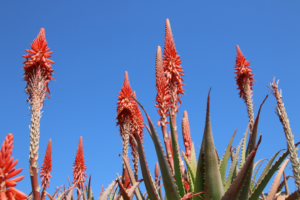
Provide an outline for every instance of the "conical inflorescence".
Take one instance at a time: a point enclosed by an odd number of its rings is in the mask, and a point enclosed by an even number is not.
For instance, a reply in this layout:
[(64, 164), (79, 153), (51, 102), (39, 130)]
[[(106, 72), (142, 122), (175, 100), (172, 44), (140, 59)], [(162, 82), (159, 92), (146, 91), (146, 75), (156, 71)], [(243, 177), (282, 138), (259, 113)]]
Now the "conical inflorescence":
[[(133, 157), (134, 169), (136, 180), (138, 177), (138, 156), (137, 147), (136, 147), (132, 137), (139, 137), (143, 138), (143, 118), (140, 110), (135, 100), (137, 95), (133, 91), (130, 86), (128, 74), (126, 71), (123, 85), (120, 92), (118, 96), (117, 111), (117, 124), (120, 128), (120, 134), (122, 138), (123, 144), (123, 156), (127, 158), (128, 156), (128, 147), (130, 144), (131, 148)], [(131, 138), (129, 134), (133, 134)], [(123, 174), (123, 178), (125, 178), (125, 174)]]
[(250, 66), (250, 62), (246, 60), (246, 59), (242, 53), (238, 45), (236, 46), (237, 50), (237, 54), (235, 68), (234, 68), (236, 75), (236, 83), (238, 86), (239, 94), (241, 98), (243, 98), (246, 104), (250, 126), (250, 133), (252, 133), (254, 122), (253, 103), (251, 98), (252, 96), (253, 90), (252, 85), (253, 87), (253, 80), (254, 82), (252, 71)]
[(28, 82), (24, 91), (29, 95), (28, 100), (31, 106), (31, 112), (30, 135), (30, 166), (31, 182), (33, 190), (33, 195), (36, 200), (40, 199), (38, 180), (37, 170), (38, 166), (37, 165), (39, 144), (40, 130), (39, 131), (40, 125), (41, 111), (46, 95), (48, 98), (50, 93), (48, 85), (49, 81), (55, 79), (52, 77), (53, 71), (51, 66), (54, 62), (48, 59), (51, 57), (52, 52), (50, 52), (45, 37), (45, 31), (42, 27), (37, 37), (33, 42), (30, 50), (26, 50), (29, 54), (22, 56), (27, 59), (24, 63), (24, 72), (23, 79)]
[(85, 171), (87, 169), (85, 163), (83, 151), (83, 142), (82, 137), (80, 137), (79, 142), (75, 159), (73, 166), (73, 184), (76, 184), (76, 188), (77, 187), (80, 189), (84, 188), (83, 187), (83, 183), (85, 182), (87, 175)]
[(18, 160), (14, 161), (14, 157), (11, 157), (13, 149), (13, 134), (9, 133), (6, 137), (4, 143), (3, 141), (2, 147), (0, 151), (0, 199), (6, 200), (26, 200), (28, 196), (14, 187), (18, 184), (16, 183), (20, 181), (25, 177), (21, 176), (14, 178), (17, 175), (22, 171), (22, 168), (18, 169), (14, 168), (18, 162)]
[(42, 164), (40, 176), (42, 178), (41, 183), (42, 183), (42, 187), (50, 187), (50, 178), (52, 178), (51, 174), (50, 173), (52, 170), (52, 154), (51, 156), (52, 148), (52, 143), (51, 139), (50, 139), (47, 146), (46, 153), (45, 155), (43, 164)]

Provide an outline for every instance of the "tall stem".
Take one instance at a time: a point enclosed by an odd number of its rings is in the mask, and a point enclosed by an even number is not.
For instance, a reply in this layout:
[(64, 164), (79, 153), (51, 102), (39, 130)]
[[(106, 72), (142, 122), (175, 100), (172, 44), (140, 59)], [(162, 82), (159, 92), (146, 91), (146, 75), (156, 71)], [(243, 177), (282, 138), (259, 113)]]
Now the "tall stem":
[(291, 165), (292, 163), (293, 173), (296, 185), (298, 189), (297, 195), (300, 196), (300, 163), (298, 158), (298, 154), (295, 146), (294, 139), (294, 135), (293, 135), (290, 127), (290, 123), (285, 110), (284, 104), (282, 100), (282, 96), (280, 92), (278, 90), (278, 84), (279, 83), (275, 84), (275, 78), (273, 84), (271, 84), (272, 90), (273, 95), (276, 97), (277, 103), (276, 114), (278, 115), (281, 122), (283, 126), (284, 132), (286, 137), (287, 145), (290, 155)]
[(40, 126), (41, 110), (44, 98), (45, 98), (45, 85), (42, 76), (41, 71), (39, 66), (34, 72), (32, 77), (31, 77), (29, 89), (31, 90), (32, 98), (30, 101), (31, 107), (31, 113), (30, 136), (30, 157), (29, 155), (30, 163), (30, 174), (33, 196), (34, 194), (34, 200), (40, 200), (40, 194), (39, 189), (40, 191), (38, 180), (37, 164), (39, 144), (40, 130)]

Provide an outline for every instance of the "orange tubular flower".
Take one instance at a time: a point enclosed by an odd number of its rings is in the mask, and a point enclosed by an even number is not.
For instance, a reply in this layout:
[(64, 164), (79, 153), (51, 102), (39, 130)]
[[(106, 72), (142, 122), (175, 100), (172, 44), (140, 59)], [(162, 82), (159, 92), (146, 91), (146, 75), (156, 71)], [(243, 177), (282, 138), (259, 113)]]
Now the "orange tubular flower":
[[(25, 176), (22, 176), (12, 179), (11, 178), (19, 174), (22, 170), (22, 168), (16, 170), (15, 167), (18, 162), (18, 160), (13, 161), (14, 158), (12, 157), (11, 156), (13, 148), (13, 136), (10, 132), (6, 137), (4, 143), (3, 141), (2, 147), (0, 151), (0, 199), (17, 200), (25, 200), (27, 199), (27, 195), (20, 191), (14, 188), (17, 184), (17, 182), (21, 181), (24, 177)], [(10, 179), (12, 180), (7, 180)]]
[(83, 183), (85, 182), (85, 177), (87, 177), (87, 175), (85, 171), (87, 169), (85, 163), (83, 151), (83, 141), (81, 136), (79, 142), (79, 143), (76, 155), (75, 161), (73, 165), (73, 184), (77, 183), (76, 184), (76, 186), (80, 189), (84, 188), (83, 187)]
[[(39, 94), (42, 101), (44, 100), (45, 96), (50, 97), (46, 92), (50, 93), (48, 86), (48, 82), (53, 79), (52, 74), (54, 70), (51, 67), (51, 63), (55, 63), (51, 60), (49, 58), (53, 52), (49, 52), (50, 48), (47, 47), (47, 42), (45, 38), (45, 29), (41, 27), (39, 34), (36, 38), (31, 45), (32, 50), (24, 50), (30, 54), (22, 56), (27, 59), (24, 63), (24, 69), (25, 71), (24, 76), (24, 80), (28, 82), (25, 91), (29, 96), (28, 100), (32, 99), (35, 92), (39, 91)], [(35, 88), (36, 84), (35, 82), (37, 82), (40, 84), (38, 88)]]
[(177, 100), (181, 105), (181, 101), (179, 97), (183, 95), (184, 91), (182, 87), (183, 86), (182, 82), (183, 80), (182, 76), (184, 76), (183, 71), (181, 66), (178, 66), (181, 64), (180, 57), (177, 53), (171, 29), (169, 20), (168, 19), (166, 20), (165, 37), (164, 56), (163, 63), (164, 67), (164, 71), (166, 75), (167, 83), (168, 81), (171, 96), (172, 106), (172, 115), (174, 115), (178, 111)]
[(166, 124), (168, 123), (167, 118), (167, 116), (169, 116), (168, 110), (170, 106), (170, 104), (169, 106), (171, 95), (170, 97), (170, 92), (167, 81), (165, 75), (163, 66), (163, 62), (161, 48), (160, 46), (157, 47), (156, 58), (156, 90), (157, 88), (156, 102), (155, 107), (157, 107), (160, 118), (158, 122), (158, 126), (162, 125), (161, 126), (161, 127), (163, 134), (164, 141), (166, 149), (167, 159), (169, 163), (171, 168), (173, 169), (173, 156), (170, 147), (170, 142), (171, 142), (168, 137)]
[(37, 37), (31, 45), (32, 50), (26, 50), (29, 54), (22, 56), (27, 59), (24, 63), (24, 75), (23, 79), (28, 82), (24, 91), (29, 95), (28, 100), (31, 106), (31, 114), (30, 137), (30, 168), (32, 189), (34, 197), (34, 199), (38, 200), (40, 199), (37, 170), (37, 165), (39, 142), (39, 132), (41, 113), (41, 109), (44, 103), (45, 96), (49, 97), (50, 96), (46, 93), (50, 93), (48, 86), (48, 82), (54, 78), (52, 76), (53, 70), (51, 67), (51, 63), (55, 63), (47, 58), (51, 57), (52, 52), (49, 52), (50, 48), (47, 47), (47, 42), (45, 38), (45, 31), (42, 27)]
[(182, 131), (184, 144), (186, 151), (185, 153), (187, 158), (189, 159), (187, 160), (190, 160), (192, 144), (191, 140), (191, 136), (189, 123), (187, 111), (184, 111), (184, 115), (182, 121)]
[(130, 86), (127, 70), (125, 73), (125, 77), (123, 85), (120, 92), (119, 93), (118, 97), (119, 97), (117, 105), (117, 127), (119, 124), (120, 128), (120, 134), (122, 138), (123, 142), (123, 156), (127, 158), (128, 156), (128, 144), (129, 136), (127, 132), (127, 131), (131, 131), (131, 124), (133, 123), (134, 119), (135, 102), (131, 96), (133, 95), (133, 92)]
[(235, 78), (237, 83), (240, 97), (243, 98), (247, 106), (247, 110), (250, 124), (250, 133), (252, 133), (252, 130), (254, 123), (253, 105), (251, 97), (253, 92), (252, 85), (253, 87), (253, 80), (254, 82), (252, 71), (250, 66), (250, 62), (246, 60), (246, 59), (243, 55), (238, 45), (236, 46), (237, 50), (237, 55), (235, 67), (235, 73), (237, 74)]
[[(139, 137), (143, 138), (143, 118), (140, 110), (137, 104), (133, 98), (136, 98), (136, 94), (131, 89), (127, 72), (125, 72), (125, 77), (123, 87), (122, 87), (118, 97), (119, 97), (117, 105), (117, 123), (120, 127), (120, 134), (122, 138), (123, 142), (123, 156), (127, 158), (128, 156), (128, 141), (130, 145), (132, 152), (134, 166), (135, 178), (138, 179), (138, 161), (139, 159), (137, 149), (132, 138), (129, 135), (128, 131), (131, 131), (135, 137)], [(125, 175), (123, 172), (123, 179)]]
[(156, 86), (157, 92), (155, 108), (156, 107), (158, 108), (158, 112), (161, 117), (161, 118), (158, 123), (158, 126), (163, 125), (161, 126), (166, 126), (167, 120), (167, 116), (169, 116), (168, 110), (169, 108), (169, 104), (168, 104), (171, 97), (169, 94), (170, 90), (169, 90), (167, 81), (165, 75), (163, 65), (162, 55), (161, 48), (160, 46), (157, 47), (156, 58)]
[(52, 157), (51, 153), (52, 149), (52, 144), (51, 139), (50, 139), (47, 146), (46, 153), (45, 155), (43, 164), (42, 164), (40, 177), (42, 177), (41, 183), (42, 181), (42, 186), (45, 190), (47, 186), (50, 187), (50, 178), (52, 178), (52, 177), (50, 173), (52, 170)]

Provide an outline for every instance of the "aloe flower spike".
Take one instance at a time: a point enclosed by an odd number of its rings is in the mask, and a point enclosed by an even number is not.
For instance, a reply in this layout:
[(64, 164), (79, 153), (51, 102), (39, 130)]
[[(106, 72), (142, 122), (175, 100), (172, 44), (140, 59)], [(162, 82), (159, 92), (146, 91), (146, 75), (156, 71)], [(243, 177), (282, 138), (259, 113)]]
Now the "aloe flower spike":
[(45, 194), (47, 186), (50, 187), (50, 178), (52, 178), (52, 177), (50, 173), (52, 170), (52, 157), (51, 153), (52, 151), (52, 144), (51, 139), (50, 139), (47, 146), (46, 153), (45, 155), (43, 164), (42, 164), (40, 176), (42, 179), (41, 181), (43, 190), (41, 199), (44, 200), (45, 198)]
[(13, 134), (9, 133), (6, 137), (4, 143), (3, 141), (2, 147), (0, 151), (0, 199), (6, 200), (15, 200), (13, 199), (21, 200), (25, 200), (27, 199), (27, 195), (13, 187), (17, 186), (17, 182), (21, 181), (24, 177), (25, 176), (16, 177), (18, 178), (12, 178), (15, 176), (19, 174), (22, 170), (22, 168), (16, 170), (15, 167), (18, 162), (18, 160), (13, 161), (14, 158), (12, 157), (11, 156), (13, 148)]
[(129, 80), (127, 71), (126, 73), (125, 71), (125, 76), (123, 85), (120, 92), (119, 93), (118, 97), (119, 97), (117, 105), (117, 127), (119, 124), (120, 128), (120, 134), (122, 138), (123, 144), (123, 156), (127, 158), (128, 156), (128, 144), (129, 136), (127, 132), (125, 131), (131, 131), (130, 125), (134, 120), (134, 115), (135, 103), (133, 99), (130, 97), (134, 94), (130, 86)]
[(236, 46), (237, 50), (237, 55), (235, 67), (234, 69), (237, 70), (233, 73), (236, 73), (236, 80), (238, 87), (240, 97), (243, 98), (246, 104), (250, 126), (250, 134), (252, 134), (252, 131), (254, 123), (253, 102), (251, 98), (253, 93), (253, 80), (254, 82), (252, 71), (250, 66), (250, 62), (246, 60), (246, 59), (242, 53), (238, 45)]
[[(178, 113), (178, 107), (177, 102), (182, 103), (180, 99), (180, 98), (184, 93), (184, 91), (182, 87), (183, 85), (182, 81), (183, 81), (182, 75), (183, 76), (184, 76), (182, 68), (180, 65), (181, 64), (180, 57), (177, 53), (170, 24), (169, 19), (166, 19), (165, 34), (165, 38), (164, 55), (163, 60), (164, 70), (170, 93), (169, 93), (171, 97), (170, 99), (169, 106), (171, 110), (169, 114), (171, 114), (172, 120), (173, 125), (177, 143), (178, 143), (178, 139), (176, 121), (176, 113)], [(180, 156), (180, 160), (181, 170), (183, 174), (184, 172), (184, 165), (182, 160)], [(180, 152), (177, 153), (180, 155)]]
[(160, 120), (158, 121), (158, 125), (161, 126), (162, 131), (166, 150), (166, 156), (169, 164), (172, 170), (174, 170), (173, 157), (172, 151), (171, 149), (170, 140), (167, 133), (167, 122), (168, 124), (167, 118), (169, 115), (168, 111), (169, 107), (169, 102), (171, 97), (169, 93), (168, 82), (167, 84), (166, 78), (164, 72), (162, 55), (161, 48), (160, 46), (157, 47), (156, 58), (156, 87), (157, 91), (156, 102), (155, 108), (156, 106), (158, 108), (158, 112), (160, 116)]
[(86, 168), (83, 151), (83, 142), (82, 137), (80, 137), (77, 151), (74, 164), (73, 165), (73, 184), (77, 183), (76, 186), (77, 187), (80, 189), (83, 189), (84, 183), (87, 176), (86, 171), (85, 173)]
[(46, 96), (49, 97), (50, 92), (48, 86), (49, 81), (55, 78), (52, 77), (53, 70), (50, 65), (55, 62), (54, 61), (47, 59), (51, 56), (52, 52), (49, 52), (50, 48), (48, 48), (46, 39), (45, 38), (45, 31), (42, 27), (37, 37), (31, 45), (32, 50), (26, 50), (29, 54), (22, 56), (27, 59), (24, 63), (24, 75), (23, 79), (28, 82), (24, 91), (29, 95), (28, 100), (31, 106), (31, 113), (30, 136), (30, 154), (29, 158), (30, 162), (30, 172), (33, 195), (35, 200), (40, 200), (37, 170), (38, 166), (37, 165), (38, 154), (39, 144), (39, 132), (41, 113), (42, 106), (44, 105), (44, 100)]

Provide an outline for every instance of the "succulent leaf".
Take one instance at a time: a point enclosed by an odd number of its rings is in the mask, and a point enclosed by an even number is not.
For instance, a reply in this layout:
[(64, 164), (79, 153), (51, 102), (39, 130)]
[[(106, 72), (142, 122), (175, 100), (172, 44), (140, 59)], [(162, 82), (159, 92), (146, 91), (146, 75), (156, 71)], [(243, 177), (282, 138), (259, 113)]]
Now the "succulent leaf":
[[(257, 182), (258, 185), (255, 188), (252, 192), (249, 198), (249, 200), (257, 200), (264, 189), (269, 182), (272, 177), (277, 170), (281, 164), (289, 154), (289, 151), (287, 151), (283, 153), (267, 172), (260, 182)], [(294, 146), (296, 146), (300, 143), (298, 143)]]
[(169, 122), (170, 120), (171, 137), (172, 139), (173, 155), (174, 164), (175, 176), (176, 183), (180, 193), (180, 195), (182, 198), (185, 194), (184, 185), (183, 185), (181, 169), (180, 165), (179, 150), (176, 134), (175, 134), (173, 125), (172, 116), (173, 115), (169, 115), (170, 119)]
[(222, 158), (220, 162), (220, 169), (219, 167), (220, 171), (221, 177), (223, 184), (225, 181), (225, 177), (227, 166), (228, 162), (227, 164), (230, 154), (230, 148), (231, 148), (234, 137), (237, 131), (237, 129), (236, 129), (233, 134), (227, 147), (225, 153)]
[(160, 199), (156, 186), (150, 173), (146, 158), (144, 148), (142, 142), (142, 141), (139, 135), (136, 135), (137, 147), (140, 159), (140, 163), (144, 180), (145, 186), (148, 192), (149, 198), (155, 200), (160, 200)]
[(155, 130), (155, 128), (149, 116), (146, 111), (141, 104), (137, 101), (137, 102), (143, 110), (145, 112), (150, 128), (150, 130), (148, 129), (150, 135), (154, 143), (158, 159), (161, 172), (167, 199), (174, 200), (180, 200), (180, 196), (175, 182), (169, 165), (164, 154), (164, 151), (162, 147), (161, 143)]
[(224, 190), (224, 191), (228, 191), (227, 190), (230, 186), (232, 182), (232, 178), (234, 174), (234, 172), (238, 163), (238, 157), (241, 145), (244, 139), (242, 139), (237, 148), (235, 153), (234, 160), (232, 162), (229, 172), (228, 176), (225, 183)]
[(189, 163), (188, 159), (183, 151), (181, 149), (181, 154), (187, 166), (188, 170), (189, 179), (189, 183), (191, 191), (194, 191), (194, 189), (195, 175), (190, 164)]
[[(245, 162), (243, 166), (236, 177), (233, 182), (225, 193), (221, 200), (236, 200), (244, 184), (246, 178), (249, 173), (252, 173), (251, 168), (253, 161), (259, 145), (261, 141), (261, 135), (260, 138), (256, 146), (252, 152), (250, 153)], [(242, 199), (241, 197), (240, 199)]]
[(194, 142), (192, 142), (191, 156), (191, 160), (190, 162), (191, 168), (194, 174), (195, 175), (196, 175), (197, 167), (196, 153), (195, 152)]
[(240, 170), (245, 162), (246, 154), (246, 149), (247, 137), (249, 129), (250, 123), (249, 123), (247, 127), (246, 132), (244, 134), (244, 140), (242, 146), (241, 156), (240, 163)]
[(220, 200), (224, 193), (223, 185), (219, 169), (218, 159), (216, 153), (213, 137), (212, 133), (210, 117), (210, 92), (208, 95), (207, 101), (207, 105), (206, 120), (204, 133), (205, 137), (205, 153), (204, 151), (205, 157), (205, 181), (206, 181), (205, 185), (207, 186), (212, 199), (215, 200)]
[(280, 180), (284, 171), (284, 170), (287, 165), (289, 161), (289, 159), (287, 159), (281, 166), (276, 176), (272, 185), (272, 187), (271, 187), (266, 200), (273, 200), (275, 197), (275, 195), (279, 186)]
[[(127, 159), (123, 156), (122, 155), (123, 161), (123, 162), (125, 165), (126, 169), (128, 172), (131, 183), (132, 186), (136, 184), (135, 183), (138, 181), (135, 178), (129, 163)], [(138, 188), (138, 186), (134, 191), (136, 196), (138, 200), (142, 200), (144, 199), (141, 192)]]

